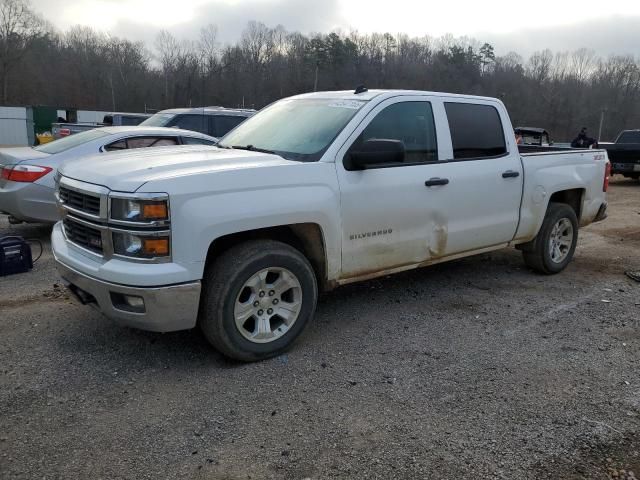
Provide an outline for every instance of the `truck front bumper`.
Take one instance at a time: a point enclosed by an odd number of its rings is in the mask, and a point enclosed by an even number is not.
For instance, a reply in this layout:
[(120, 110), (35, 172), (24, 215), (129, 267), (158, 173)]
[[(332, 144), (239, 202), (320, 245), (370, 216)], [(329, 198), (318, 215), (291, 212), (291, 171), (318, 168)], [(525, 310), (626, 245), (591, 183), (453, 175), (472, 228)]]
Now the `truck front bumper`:
[[(114, 263), (111, 269), (104, 270), (98, 262), (86, 257), (66, 241), (60, 222), (54, 226), (52, 234), (52, 249), (58, 271), (75, 297), (84, 304), (89, 304), (95, 307), (107, 317), (122, 325), (150, 331), (165, 332), (189, 329), (195, 327), (198, 315), (201, 287), (201, 281), (191, 281), (161, 285), (154, 284), (159, 278), (175, 276), (175, 269), (169, 264), (146, 265), (120, 261)], [(115, 277), (119, 271), (119, 278), (127, 278), (139, 284), (135, 286), (97, 278), (102, 275)]]
[(134, 287), (104, 282), (81, 273), (67, 266), (56, 259), (56, 265), (59, 273), (75, 297), (82, 303), (94, 306), (107, 317), (122, 325), (149, 331), (165, 332), (189, 329), (195, 327), (197, 319), (201, 286), (200, 282), (156, 287)]

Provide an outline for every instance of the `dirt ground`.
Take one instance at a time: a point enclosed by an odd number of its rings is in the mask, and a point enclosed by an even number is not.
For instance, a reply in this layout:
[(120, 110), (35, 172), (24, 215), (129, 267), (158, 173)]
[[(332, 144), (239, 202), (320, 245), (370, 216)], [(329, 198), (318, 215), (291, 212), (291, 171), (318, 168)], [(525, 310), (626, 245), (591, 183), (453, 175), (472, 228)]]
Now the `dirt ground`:
[(40, 226), (11, 226), (1, 219), (0, 236), (12, 233), (45, 241), (45, 252), (32, 272), (0, 279), (0, 478), (112, 478), (277, 479), (374, 478), (632, 479), (640, 473), (640, 285), (624, 275), (626, 269), (640, 270), (640, 183), (616, 178), (610, 192), (610, 217), (581, 231), (575, 260), (564, 273), (549, 277), (527, 271), (517, 250), (506, 250), (338, 289), (320, 299), (316, 320), (289, 353), (269, 361), (247, 365), (227, 361), (208, 346), (197, 331), (157, 334), (117, 327), (90, 308), (73, 303), (59, 283), (46, 239), (50, 230)]

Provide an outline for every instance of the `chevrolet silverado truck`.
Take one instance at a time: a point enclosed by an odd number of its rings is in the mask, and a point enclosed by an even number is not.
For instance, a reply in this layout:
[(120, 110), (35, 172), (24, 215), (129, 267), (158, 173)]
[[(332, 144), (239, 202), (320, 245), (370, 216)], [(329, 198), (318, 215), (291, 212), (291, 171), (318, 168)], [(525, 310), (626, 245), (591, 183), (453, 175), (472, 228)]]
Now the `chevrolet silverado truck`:
[(599, 146), (607, 151), (612, 165), (612, 174), (621, 174), (625, 177), (637, 180), (640, 179), (640, 130), (625, 130), (619, 134), (614, 143), (600, 143)]
[(186, 147), (111, 154), (108, 163), (102, 157), (66, 162), (59, 170), (57, 193), (63, 217), (52, 232), (52, 247), (59, 272), (76, 296), (121, 324), (145, 330), (165, 332), (200, 327), (210, 344), (226, 355), (246, 362), (279, 355), (292, 344), (312, 318), (319, 293), (337, 286), (513, 246), (523, 251), (525, 263), (538, 273), (553, 274), (562, 271), (573, 258), (579, 228), (606, 217), (609, 162), (605, 150), (592, 150), (519, 154), (507, 110), (498, 99), (416, 91), (368, 91), (362, 88), (355, 91), (306, 94), (278, 101), (251, 117), (223, 138), (217, 147)]

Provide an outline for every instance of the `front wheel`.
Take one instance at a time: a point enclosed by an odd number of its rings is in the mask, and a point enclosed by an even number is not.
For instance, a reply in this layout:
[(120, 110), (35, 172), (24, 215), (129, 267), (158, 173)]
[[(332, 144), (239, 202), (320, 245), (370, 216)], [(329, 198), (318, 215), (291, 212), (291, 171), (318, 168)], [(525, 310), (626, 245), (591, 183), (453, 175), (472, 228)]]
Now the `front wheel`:
[(525, 263), (531, 268), (539, 272), (547, 274), (555, 274), (565, 269), (573, 257), (577, 243), (578, 235), (578, 222), (575, 212), (570, 206), (560, 203), (550, 203), (542, 225), (538, 234), (532, 242), (522, 248)]
[(286, 244), (270, 240), (257, 240), (244, 243), (230, 249), (207, 268), (203, 282), (203, 294), (200, 307), (199, 324), (207, 340), (222, 353), (234, 359), (245, 361), (257, 361), (277, 355), (289, 348), (313, 316), (317, 300), (317, 284), (314, 272), (307, 259), (297, 250)]

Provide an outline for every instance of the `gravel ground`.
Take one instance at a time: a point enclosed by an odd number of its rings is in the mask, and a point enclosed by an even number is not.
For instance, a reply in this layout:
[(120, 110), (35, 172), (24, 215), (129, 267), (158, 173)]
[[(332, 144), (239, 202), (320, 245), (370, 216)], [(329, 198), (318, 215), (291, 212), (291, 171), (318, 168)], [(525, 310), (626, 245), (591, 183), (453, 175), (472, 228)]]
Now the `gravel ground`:
[[(634, 479), (633, 470), (640, 476), (640, 334), (640, 285), (623, 275), (626, 268), (640, 269), (640, 184), (618, 178), (611, 187), (609, 220), (583, 229), (575, 260), (563, 274), (547, 278), (526, 270), (517, 251), (506, 250), (338, 289), (320, 300), (315, 321), (289, 354), (257, 364), (231, 363), (212, 350), (197, 331), (155, 334), (115, 326), (88, 307), (77, 306), (58, 285), (49, 248), (32, 272), (0, 279), (0, 478), (114, 478), (281, 479), (374, 478)], [(37, 226), (10, 226), (2, 219), (0, 236), (9, 233), (46, 239), (50, 230)]]

